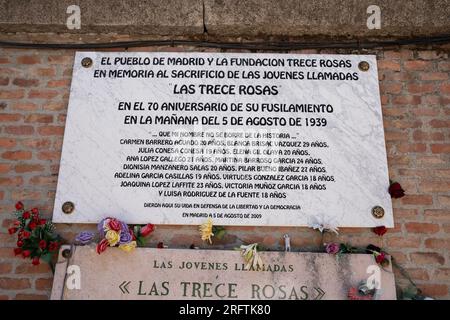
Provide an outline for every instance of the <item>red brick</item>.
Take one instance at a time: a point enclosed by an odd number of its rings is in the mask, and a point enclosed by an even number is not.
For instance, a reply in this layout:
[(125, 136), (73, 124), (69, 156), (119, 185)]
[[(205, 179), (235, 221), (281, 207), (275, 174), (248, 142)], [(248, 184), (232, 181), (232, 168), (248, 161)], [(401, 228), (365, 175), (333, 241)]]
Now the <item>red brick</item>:
[(0, 138), (0, 148), (12, 148), (16, 146), (16, 140), (12, 138)]
[(62, 136), (64, 133), (64, 126), (44, 126), (38, 128), (38, 132), (40, 135), (49, 136), (54, 135), (58, 136)]
[(401, 143), (397, 145), (397, 150), (402, 153), (424, 153), (426, 150), (426, 144), (414, 143)]
[(3, 174), (9, 172), (11, 168), (11, 165), (10, 164), (6, 164), (0, 163), (0, 173)]
[(0, 274), (2, 274), (4, 275), (11, 272), (12, 270), (12, 264), (10, 263), (4, 262), (0, 262)]
[(386, 131), (385, 133), (385, 137), (386, 141), (408, 141), (409, 138), (408, 135), (403, 132)]
[(48, 300), (48, 296), (47, 295), (29, 294), (24, 294), (20, 293), (22, 294), (17, 294), (15, 297), (16, 300)]
[(405, 224), (405, 227), (408, 232), (415, 233), (422, 233), (431, 234), (439, 232), (439, 226), (438, 224), (428, 223), (411, 222)]
[(35, 284), (35, 288), (38, 290), (49, 290), (52, 288), (53, 280), (54, 279), (49, 279), (39, 278), (41, 279), (36, 279)]
[(441, 85), (440, 88), (441, 93), (448, 94), (450, 94), (450, 83), (445, 83)]
[(448, 281), (450, 278), (450, 268), (441, 268), (443, 269), (439, 269), (435, 270), (434, 274), (433, 275), (433, 279), (439, 281)]
[(450, 207), (450, 196), (441, 195), (443, 196), (438, 196), (438, 201), (441, 205)]
[(34, 129), (32, 126), (28, 125), (19, 125), (17, 126), (6, 126), (5, 128), (5, 132), (9, 134), (16, 135), (31, 135), (34, 133)]
[(406, 271), (410, 277), (414, 280), (419, 280), (428, 281), (430, 278), (428, 273), (427, 270), (423, 269), (415, 268), (407, 268)]
[(27, 289), (31, 287), (30, 281), (28, 279), (24, 279), (8, 278), (4, 277), (0, 278), (0, 289), (10, 290)]
[(400, 71), (401, 67), (400, 68), (400, 63), (395, 61), (389, 60), (381, 60), (379, 61), (378, 62), (378, 69), (383, 70), (387, 70)]
[(26, 139), (21, 141), (22, 145), (29, 148), (38, 149), (48, 149), (51, 145), (51, 140), (47, 138), (41, 139), (36, 139), (32, 138), (34, 139)]
[(19, 186), (23, 185), (23, 178), (21, 177), (0, 177), (0, 186)]
[(434, 166), (439, 166), (447, 163), (448, 162), (444, 159), (443, 159), (441, 155), (417, 155), (416, 158), (417, 163), (421, 165)]
[(58, 151), (42, 151), (38, 153), (38, 159), (43, 160), (59, 160), (61, 155), (62, 154)]
[(423, 107), (419, 107), (415, 109), (413, 109), (411, 110), (413, 114), (420, 117), (423, 116), (436, 116), (438, 115), (440, 111), (438, 108)]
[(36, 75), (43, 77), (54, 77), (56, 74), (56, 70), (53, 68), (39, 68), (35, 70)]
[(380, 91), (383, 93), (397, 94), (401, 92), (402, 88), (402, 84), (400, 83), (395, 82), (391, 83), (382, 83), (380, 86)]
[(73, 57), (71, 56), (57, 55), (53, 55), (48, 57), (48, 62), (51, 64), (67, 64), (71, 65), (73, 62)]
[(15, 102), (17, 103), (13, 104), (12, 109), (16, 110), (31, 111), (39, 109), (37, 108), (39, 107), (35, 104), (33, 103), (29, 103)]
[(412, 218), (417, 216), (418, 215), (418, 211), (415, 209), (408, 209), (398, 208), (394, 208), (394, 214), (395, 218)]
[(441, 254), (433, 252), (429, 253), (430, 252), (417, 252), (409, 254), (413, 263), (415, 263), (419, 265), (437, 265), (435, 264), (444, 265), (445, 263), (445, 259)]
[(441, 71), (450, 71), (450, 62), (448, 61), (443, 61), (438, 63), (438, 69)]
[(409, 92), (413, 94), (421, 94), (430, 93), (434, 92), (435, 89), (433, 84), (409, 84), (407, 87)]
[(36, 55), (25, 55), (17, 57), (17, 63), (20, 64), (37, 64), (41, 62), (40, 57)]
[(43, 105), (43, 110), (56, 111), (65, 110), (66, 108), (66, 104), (60, 103), (51, 103)]
[(416, 248), (420, 246), (421, 240), (420, 238), (416, 238), (410, 237), (407, 238), (403, 237), (391, 237), (387, 239), (387, 243), (388, 247), (401, 248)]
[(432, 153), (450, 153), (450, 144), (433, 144), (432, 143), (431, 148)]
[(422, 284), (419, 286), (422, 291), (422, 294), (427, 296), (436, 297), (442, 297), (447, 295), (448, 293), (448, 286), (444, 284)]
[(430, 123), (431, 127), (436, 128), (450, 128), (450, 120), (448, 120), (434, 119), (430, 121)]
[(447, 80), (449, 76), (448, 77), (448, 73), (442, 72), (431, 72), (427, 73), (420, 73), (419, 78), (420, 76), (420, 80), (423, 80), (428, 81), (428, 80), (432, 81)]
[(23, 87), (33, 87), (38, 86), (39, 82), (39, 80), (37, 79), (28, 79), (20, 78), (16, 78), (13, 80), (13, 84), (16, 86)]
[(442, 249), (449, 250), (450, 248), (450, 239), (440, 239), (430, 238), (425, 240), (425, 247), (431, 249)]
[(4, 77), (0, 77), (0, 86), (7, 86), (9, 83), (9, 78)]
[(26, 123), (52, 123), (53, 121), (53, 115), (43, 114), (31, 114), (26, 117), (25, 120)]
[(70, 80), (66, 79), (64, 80), (54, 80), (48, 81), (47, 86), (47, 87), (51, 88), (62, 87), (69, 87), (70, 83)]
[(427, 193), (433, 193), (446, 192), (450, 191), (450, 181), (422, 181), (420, 184), (420, 190)]
[(416, 195), (405, 195), (402, 199), (401, 197), (401, 202), (406, 205), (431, 205), (433, 202), (432, 196), (428, 195), (420, 195), (414, 194)]
[(37, 164), (20, 164), (15, 166), (15, 170), (17, 173), (36, 172), (41, 172), (45, 170), (45, 168), (43, 165)]
[(412, 61), (405, 61), (404, 64), (404, 68), (407, 70), (415, 71), (418, 70), (422, 70), (431, 69), (432, 65), (432, 63), (428, 61), (414, 60)]
[(27, 160), (31, 159), (32, 155), (33, 154), (29, 151), (7, 151), (2, 153), (2, 157), (3, 159), (12, 160)]
[[(37, 266), (35, 266), (28, 262), (25, 262), (20, 264), (16, 267), (15, 272), (17, 274), (51, 274), (51, 270), (50, 266), (46, 263), (42, 263)], [(12, 248), (11, 251), (12, 253)]]
[(57, 181), (57, 176), (35, 176), (30, 179), (30, 184), (35, 185), (56, 185)]
[(12, 62), (8, 59), (10, 58), (4, 57), (0, 57), (0, 64), (8, 64)]
[(42, 196), (40, 192), (39, 191), (23, 190), (20, 190), (16, 191), (12, 191), (11, 196), (12, 199), (16, 201), (29, 200), (37, 200), (41, 199)]
[(10, 114), (0, 113), (0, 122), (15, 122), (19, 121), (22, 117), (22, 115), (20, 114)]
[(12, 90), (0, 90), (0, 99), (20, 99), (24, 97), (24, 95), (25, 91), (22, 89), (16, 89)]
[(421, 97), (419, 96), (411, 95), (408, 95), (404, 96), (395, 96), (393, 99), (393, 104), (398, 105), (419, 105), (421, 102)]
[(29, 98), (34, 99), (50, 99), (54, 98), (58, 95), (58, 91), (52, 90), (47, 90), (44, 89), (40, 90), (31, 90), (29, 94), (28, 95)]

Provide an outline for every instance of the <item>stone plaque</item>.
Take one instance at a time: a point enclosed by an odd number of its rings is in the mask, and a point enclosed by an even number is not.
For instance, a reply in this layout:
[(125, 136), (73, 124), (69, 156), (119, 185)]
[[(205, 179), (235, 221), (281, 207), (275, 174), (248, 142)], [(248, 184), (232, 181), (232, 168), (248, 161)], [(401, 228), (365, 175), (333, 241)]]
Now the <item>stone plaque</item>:
[(389, 184), (376, 61), (375, 56), (361, 55), (238, 54), (230, 53), (126, 53), (80, 52), (75, 56), (72, 82), (54, 211), (54, 221), (69, 223), (96, 223), (106, 216), (114, 216), (129, 223), (184, 224), (199, 224), (212, 216), (216, 225), (252, 225), (303, 226), (319, 221), (339, 226), (354, 227), (393, 226), (391, 201), (387, 190)]
[(377, 266), (372, 255), (360, 254), (346, 254), (339, 257), (324, 253), (278, 252), (260, 252), (264, 265), (263, 271), (250, 271), (244, 269), (244, 261), (239, 251), (215, 250), (165, 249), (139, 248), (129, 254), (117, 248), (110, 248), (99, 256), (96, 252), (95, 245), (74, 247), (72, 255), (68, 260), (60, 255), (56, 270), (51, 299), (228, 299), (239, 299), (314, 300), (347, 299), (350, 288), (357, 288), (371, 277), (376, 277), (380, 287), (374, 294), (374, 299), (396, 299), (394, 277), (391, 268), (381, 269)]

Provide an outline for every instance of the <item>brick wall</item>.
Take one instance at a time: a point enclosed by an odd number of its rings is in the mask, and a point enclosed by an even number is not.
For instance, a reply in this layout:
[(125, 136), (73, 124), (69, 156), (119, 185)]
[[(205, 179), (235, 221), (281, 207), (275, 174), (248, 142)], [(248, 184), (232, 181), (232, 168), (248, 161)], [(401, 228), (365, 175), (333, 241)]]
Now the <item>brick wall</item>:
[[(334, 236), (334, 240), (364, 246), (370, 243), (384, 247), (402, 264), (425, 293), (438, 298), (450, 298), (450, 129), (450, 66), (448, 46), (424, 49), (380, 50), (360, 53), (377, 53), (390, 177), (402, 184), (407, 193), (404, 198), (393, 200), (396, 227), (380, 239), (368, 229), (341, 229), (339, 236)], [(74, 50), (25, 50), (0, 48), (0, 278), (0, 299), (47, 299), (51, 291), (52, 275), (50, 268), (43, 264), (34, 268), (28, 261), (13, 256), (15, 237), (8, 235), (7, 229), (11, 222), (14, 203), (21, 199), (27, 207), (38, 206), (47, 217), (51, 217), (68, 101)], [(323, 240), (317, 232), (306, 228), (230, 227), (227, 236), (219, 242), (215, 242), (214, 248), (234, 248), (242, 241), (259, 242), (273, 250), (283, 248), (283, 234), (290, 233), (293, 250), (318, 251)], [(160, 240), (171, 247), (187, 248), (193, 243), (200, 247), (209, 247), (201, 242), (196, 226), (158, 226), (148, 245), (154, 247)], [(70, 243), (78, 231), (96, 228), (91, 225), (78, 225), (58, 224), (57, 231)], [(137, 48), (132, 51), (202, 51), (189, 47), (159, 47), (155, 48)], [(322, 50), (320, 53), (359, 53), (340, 51)], [(319, 53), (313, 49), (292, 53)], [(400, 287), (407, 283), (397, 274)]]

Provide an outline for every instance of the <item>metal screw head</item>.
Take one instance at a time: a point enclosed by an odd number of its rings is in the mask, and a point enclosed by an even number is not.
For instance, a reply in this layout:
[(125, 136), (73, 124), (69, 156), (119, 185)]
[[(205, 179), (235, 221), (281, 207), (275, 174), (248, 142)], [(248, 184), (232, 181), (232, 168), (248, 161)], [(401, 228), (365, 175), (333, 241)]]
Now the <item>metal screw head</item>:
[(368, 62), (366, 61), (361, 61), (360, 63), (359, 61), (358, 67), (361, 71), (365, 71), (364, 72), (369, 70), (370, 66)]
[(62, 252), (62, 256), (67, 259), (71, 257), (72, 253), (70, 249), (64, 249)]
[(91, 58), (87, 57), (86, 57), (82, 59), (81, 64), (83, 67), (88, 68), (92, 66), (93, 62)]
[(372, 214), (375, 218), (379, 219), (383, 217), (385, 213), (384, 209), (380, 206), (376, 206), (372, 208)]
[(62, 207), (62, 211), (66, 214), (71, 214), (74, 210), (74, 203), (69, 201), (68, 201), (64, 203)]

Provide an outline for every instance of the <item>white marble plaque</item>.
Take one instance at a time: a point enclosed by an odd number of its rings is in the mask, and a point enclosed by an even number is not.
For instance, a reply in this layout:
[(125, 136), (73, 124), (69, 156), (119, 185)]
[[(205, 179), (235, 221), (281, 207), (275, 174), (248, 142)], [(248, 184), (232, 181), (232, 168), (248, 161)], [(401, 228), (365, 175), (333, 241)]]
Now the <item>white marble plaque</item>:
[[(95, 223), (107, 216), (114, 216), (133, 224), (150, 223), (161, 224), (200, 224), (210, 216), (216, 225), (249, 225), (304, 226), (315, 222), (350, 227), (393, 226), (391, 199), (388, 193), (388, 171), (378, 81), (376, 57), (369, 55), (323, 55), (212, 53), (127, 53), (77, 52), (75, 60), (54, 211), (54, 221), (69, 223)], [(384, 217), (377, 219), (372, 216), (372, 209), (375, 205), (384, 208)], [(62, 205), (68, 201), (74, 203), (75, 209), (71, 214), (62, 213)], [(364, 71), (359, 67), (361, 62), (370, 68)]]
[(323, 253), (285, 252), (259, 252), (265, 266), (259, 270), (246, 270), (244, 261), (239, 251), (217, 250), (163, 249), (138, 248), (129, 254), (117, 248), (110, 248), (99, 256), (96, 252), (94, 244), (90, 246), (73, 247), (73, 255), (68, 259), (59, 256), (54, 279), (51, 300), (83, 300), (94, 299), (125, 300), (132, 299), (147, 300), (200, 299), (230, 300), (347, 300), (350, 290), (366, 283), (378, 283), (377, 290), (372, 293), (373, 299), (388, 300), (396, 299), (394, 275), (390, 266), (383, 269), (376, 264), (373, 255), (365, 254), (346, 254), (339, 256)]

